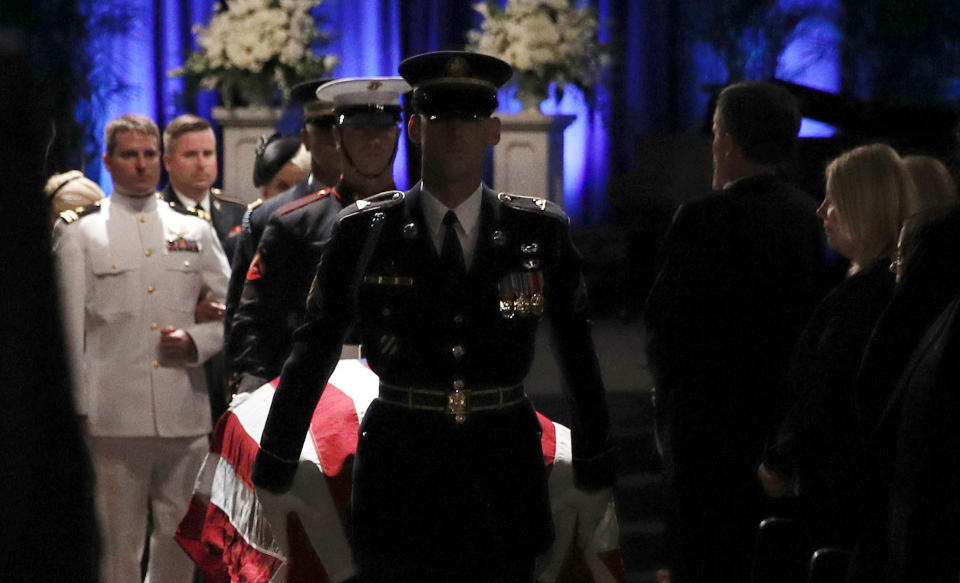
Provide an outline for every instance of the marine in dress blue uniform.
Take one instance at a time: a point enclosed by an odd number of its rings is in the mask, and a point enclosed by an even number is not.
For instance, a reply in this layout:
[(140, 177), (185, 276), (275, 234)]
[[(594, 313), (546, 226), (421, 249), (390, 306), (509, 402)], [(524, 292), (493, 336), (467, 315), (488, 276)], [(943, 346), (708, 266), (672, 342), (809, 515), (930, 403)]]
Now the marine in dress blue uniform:
[[(458, 261), (442, 250), (462, 235), (449, 225), (437, 226), (437, 198), (427, 190), (443, 184), (426, 182), (434, 152), (424, 148), (425, 181), (406, 192), (387, 192), (355, 203), (341, 212), (312, 284), (305, 323), (299, 328), (267, 420), (253, 474), (256, 486), (279, 492), (289, 489), (310, 417), (351, 326), (357, 327), (369, 364), (381, 379), (380, 397), (372, 403), (361, 424), (351, 500), (351, 540), (362, 581), (532, 581), (534, 557), (549, 546), (553, 535), (537, 417), (521, 386), (533, 358), (535, 331), (541, 318), (548, 318), (573, 411), (574, 469), (576, 486), (583, 491), (604, 491), (613, 485), (614, 475), (605, 396), (588, 321), (580, 257), (570, 240), (567, 216), (549, 201), (496, 192), (479, 183), (483, 148), (471, 160), (478, 187), (456, 211), (468, 243)], [(428, 123), (497, 126), (489, 117), (496, 106), (496, 89), (512, 75), (509, 66), (495, 58), (471, 53), (439, 52), (412, 57), (399, 70), (414, 88), (417, 137)], [(435, 237), (443, 231), (442, 247)]]
[(402, 78), (367, 78), (341, 79), (322, 85), (318, 90), (318, 99), (334, 103), (335, 133), (338, 140), (343, 172), (337, 184), (283, 206), (271, 217), (247, 276), (241, 300), (233, 320), (231, 332), (238, 340), (239, 352), (234, 362), (234, 370), (241, 375), (239, 391), (253, 390), (278, 375), (292, 345), (293, 332), (302, 322), (308, 291), (323, 249), (328, 241), (339, 211), (359, 198), (394, 188), (392, 168), (397, 149), (401, 116), (399, 96), (411, 88)]
[(340, 172), (338, 156), (324, 145), (329, 133), (332, 142), (333, 108), (332, 102), (316, 100), (316, 89), (330, 79), (317, 79), (298, 84), (291, 90), (291, 99), (302, 104), (304, 126), (301, 132), (301, 141), (311, 152), (311, 173), (294, 187), (267, 200), (258, 199), (249, 205), (241, 221), (241, 231), (231, 266), (231, 276), (227, 297), (224, 321), (225, 352), (232, 372), (230, 381), (234, 388), (239, 381), (239, 374), (232, 369), (232, 365), (241, 349), (241, 337), (232, 332), (233, 321), (243, 290), (247, 272), (269, 219), (276, 210), (293, 201), (316, 192), (336, 183)]

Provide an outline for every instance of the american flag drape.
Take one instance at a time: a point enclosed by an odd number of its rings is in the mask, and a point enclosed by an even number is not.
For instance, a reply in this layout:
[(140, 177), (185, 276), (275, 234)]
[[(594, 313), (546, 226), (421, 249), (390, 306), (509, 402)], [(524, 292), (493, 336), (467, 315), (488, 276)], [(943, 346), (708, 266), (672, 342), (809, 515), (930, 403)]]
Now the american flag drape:
[[(292, 489), (281, 496), (254, 489), (250, 475), (277, 380), (234, 402), (220, 420), (211, 439), (210, 450), (197, 477), (188, 513), (181, 521), (177, 534), (179, 543), (203, 571), (209, 583), (296, 583), (300, 582), (339, 583), (355, 574), (342, 518), (349, 499), (351, 471), (359, 421), (378, 390), (378, 377), (358, 359), (340, 361), (314, 412)], [(538, 582), (591, 581), (595, 583), (624, 583), (624, 571), (618, 547), (618, 526), (612, 501), (586, 553), (575, 545), (576, 509), (564, 501), (573, 487), (570, 430), (538, 414), (543, 429), (542, 444), (545, 464), (550, 468), (549, 483), (556, 534), (554, 547), (538, 561)]]

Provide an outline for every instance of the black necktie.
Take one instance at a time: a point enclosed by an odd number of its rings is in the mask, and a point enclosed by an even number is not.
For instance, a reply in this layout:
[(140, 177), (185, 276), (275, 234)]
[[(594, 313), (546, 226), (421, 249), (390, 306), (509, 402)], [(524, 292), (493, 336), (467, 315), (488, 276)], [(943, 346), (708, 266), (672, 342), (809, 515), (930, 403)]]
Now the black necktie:
[(441, 258), (442, 262), (450, 274), (455, 275), (462, 275), (465, 271), (463, 252), (456, 230), (456, 226), (458, 222), (456, 214), (450, 209), (443, 218), (443, 224), (446, 230), (443, 241), (441, 253)]

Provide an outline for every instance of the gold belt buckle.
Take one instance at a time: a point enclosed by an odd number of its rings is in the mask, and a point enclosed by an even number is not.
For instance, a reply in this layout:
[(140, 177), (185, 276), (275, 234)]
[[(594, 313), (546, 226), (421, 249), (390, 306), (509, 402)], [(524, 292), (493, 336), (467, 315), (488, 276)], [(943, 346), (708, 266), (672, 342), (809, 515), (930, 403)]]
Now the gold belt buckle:
[(447, 413), (453, 415), (456, 422), (462, 424), (465, 420), (468, 412), (467, 403), (467, 395), (465, 391), (461, 389), (455, 389), (447, 394), (447, 405), (446, 409)]

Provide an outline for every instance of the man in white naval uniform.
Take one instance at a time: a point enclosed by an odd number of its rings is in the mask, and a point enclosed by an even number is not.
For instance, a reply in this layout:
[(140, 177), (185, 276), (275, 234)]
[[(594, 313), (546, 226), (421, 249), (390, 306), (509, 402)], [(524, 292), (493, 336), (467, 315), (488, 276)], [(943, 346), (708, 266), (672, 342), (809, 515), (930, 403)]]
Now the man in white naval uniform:
[(211, 423), (203, 363), (222, 346), (222, 328), (220, 322), (195, 323), (194, 308), (201, 298), (224, 299), (229, 275), (228, 265), (215, 232), (207, 220), (175, 210), (158, 199), (155, 190), (160, 171), (159, 134), (156, 124), (142, 116), (129, 114), (111, 121), (106, 128), (107, 153), (102, 157), (115, 185), (113, 194), (99, 203), (62, 214), (54, 233), (54, 249), (59, 268), (69, 348), (74, 373), (75, 397), (96, 473), (95, 496), (102, 542), (101, 577), (105, 583), (138, 582), (149, 508), (153, 518), (147, 578), (151, 583), (188, 583), (194, 566), (173, 538), (177, 523), (186, 511), (193, 481), (206, 450)]

